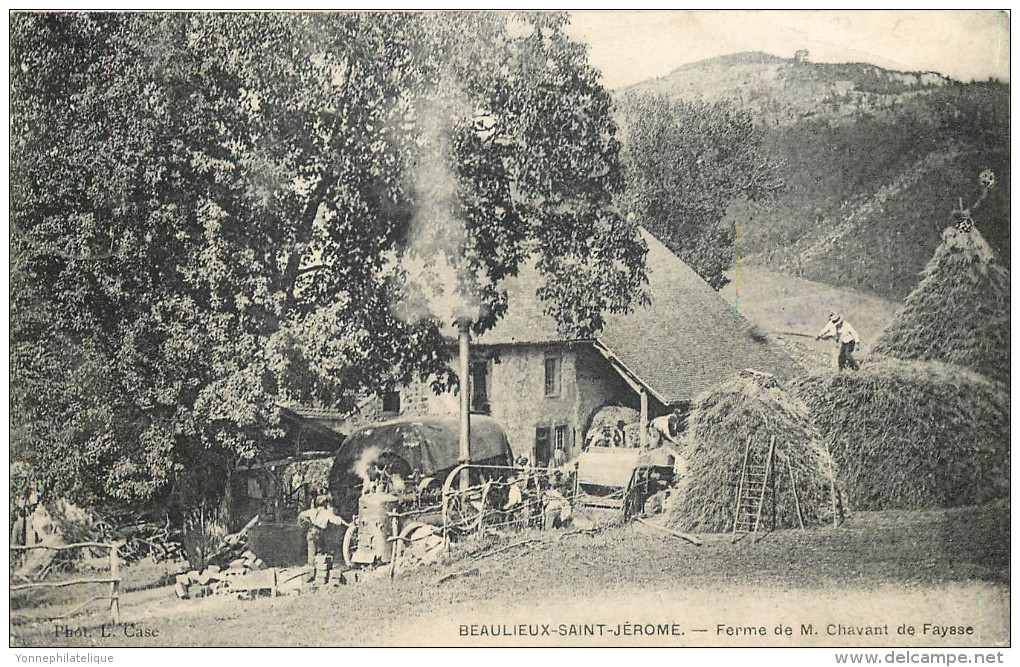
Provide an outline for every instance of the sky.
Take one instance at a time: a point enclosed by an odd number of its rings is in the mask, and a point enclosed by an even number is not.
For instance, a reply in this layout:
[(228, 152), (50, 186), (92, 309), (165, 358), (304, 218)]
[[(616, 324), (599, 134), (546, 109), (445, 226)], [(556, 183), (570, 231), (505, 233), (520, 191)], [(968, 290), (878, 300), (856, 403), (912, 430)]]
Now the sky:
[(604, 84), (612, 90), (666, 74), (685, 64), (728, 53), (762, 51), (790, 59), (798, 49), (808, 49), (813, 62), (866, 62), (889, 69), (909, 71), (935, 71), (960, 81), (983, 80), (991, 76), (1009, 82), (1009, 16), (1001, 11), (735, 11), (571, 11), (570, 35), (590, 45), (590, 62), (603, 73)]

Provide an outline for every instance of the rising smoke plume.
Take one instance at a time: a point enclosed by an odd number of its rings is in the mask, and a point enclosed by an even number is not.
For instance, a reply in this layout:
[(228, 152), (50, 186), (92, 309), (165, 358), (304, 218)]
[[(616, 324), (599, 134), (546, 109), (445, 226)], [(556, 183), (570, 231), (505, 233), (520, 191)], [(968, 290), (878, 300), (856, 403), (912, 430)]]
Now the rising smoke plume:
[(396, 308), (398, 315), (409, 322), (432, 316), (447, 324), (462, 318), (477, 319), (480, 303), (477, 294), (478, 278), (468, 267), (469, 238), (458, 195), (459, 179), (453, 164), (454, 156), (451, 136), (458, 124), (470, 121), (472, 109), (462, 93), (454, 87), (435, 92), (418, 106), (414, 126), (417, 154), (404, 174), (414, 197), (414, 209), (407, 246), (390, 258), (391, 269), (403, 277), (404, 297)]
[(352, 471), (361, 478), (363, 482), (369, 480), (369, 470), (373, 463), (377, 461), (382, 453), (382, 450), (378, 447), (373, 446), (366, 449), (352, 466)]

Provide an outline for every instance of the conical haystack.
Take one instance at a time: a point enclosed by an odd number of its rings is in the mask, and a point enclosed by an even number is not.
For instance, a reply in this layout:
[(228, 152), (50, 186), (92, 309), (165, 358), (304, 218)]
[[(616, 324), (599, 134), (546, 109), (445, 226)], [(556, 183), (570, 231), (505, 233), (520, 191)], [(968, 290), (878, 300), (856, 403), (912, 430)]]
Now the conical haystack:
[[(832, 521), (831, 481), (835, 470), (803, 403), (782, 388), (773, 375), (747, 370), (716, 388), (700, 395), (688, 420), (689, 428), (684, 449), (687, 466), (676, 491), (676, 499), (669, 511), (669, 523), (684, 530), (699, 532), (725, 532), (733, 528), (737, 488), (740, 482), (748, 437), (757, 455), (765, 460), (773, 435), (775, 439), (772, 491), (766, 492), (762, 514), (762, 527), (788, 528), (821, 523)], [(791, 483), (791, 469), (796, 483)]]
[(873, 357), (856, 373), (819, 372), (794, 380), (790, 388), (808, 407), (838, 466), (840, 489), (853, 510), (904, 509), (969, 505), (1009, 495), (1009, 395), (1001, 385), (969, 370), (936, 362), (913, 362)]
[(943, 241), (922, 273), (922, 280), (906, 300), (905, 304), (877, 341), (872, 352), (905, 360), (931, 360), (955, 364), (1008, 384), (1010, 373), (1010, 315), (1009, 292), (1010, 272), (995, 261), (994, 253), (975, 226), (948, 227), (943, 233)]

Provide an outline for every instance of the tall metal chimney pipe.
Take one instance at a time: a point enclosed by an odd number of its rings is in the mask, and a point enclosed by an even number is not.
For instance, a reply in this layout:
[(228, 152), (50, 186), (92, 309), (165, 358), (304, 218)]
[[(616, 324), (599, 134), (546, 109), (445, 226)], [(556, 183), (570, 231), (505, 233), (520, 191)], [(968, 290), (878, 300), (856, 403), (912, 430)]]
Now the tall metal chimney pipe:
[[(460, 398), (460, 421), (459, 460), (462, 465), (470, 462), (470, 354), (470, 330), (471, 320), (462, 317), (458, 322)], [(460, 489), (465, 492), (469, 485), (469, 478), (466, 470), (460, 475)]]

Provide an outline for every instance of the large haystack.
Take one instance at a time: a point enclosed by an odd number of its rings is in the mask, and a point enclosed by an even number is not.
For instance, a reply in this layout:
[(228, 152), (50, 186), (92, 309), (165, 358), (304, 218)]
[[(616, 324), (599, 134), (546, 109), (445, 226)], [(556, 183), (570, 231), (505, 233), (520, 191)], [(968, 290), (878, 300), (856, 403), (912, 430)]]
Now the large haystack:
[(840, 477), (840, 486), (850, 508), (860, 510), (901, 508), (948, 507), (978, 503), (1009, 494), (1009, 396), (1003, 386), (966, 369), (935, 362), (910, 362), (873, 356), (857, 373), (820, 372), (792, 381), (790, 390), (806, 403), (836, 462)]
[(1010, 373), (1010, 315), (1009, 290), (1010, 272), (995, 261), (994, 253), (975, 226), (948, 227), (943, 233), (943, 241), (922, 273), (922, 280), (906, 300), (905, 304), (873, 347), (874, 353), (906, 360), (931, 360), (955, 364), (1008, 384)]
[[(765, 460), (771, 437), (775, 435), (774, 490), (765, 494), (763, 527), (798, 527), (800, 523), (797, 512), (798, 500), (804, 525), (832, 521), (831, 477), (835, 471), (803, 404), (783, 389), (773, 376), (753, 371), (742, 371), (738, 376), (699, 396), (689, 417), (685, 447), (686, 471), (679, 482), (675, 501), (669, 511), (669, 522), (684, 530), (699, 532), (725, 532), (733, 528), (736, 490), (741, 478), (747, 440), (751, 438), (753, 454)], [(796, 498), (789, 474), (791, 467), (796, 481)]]

